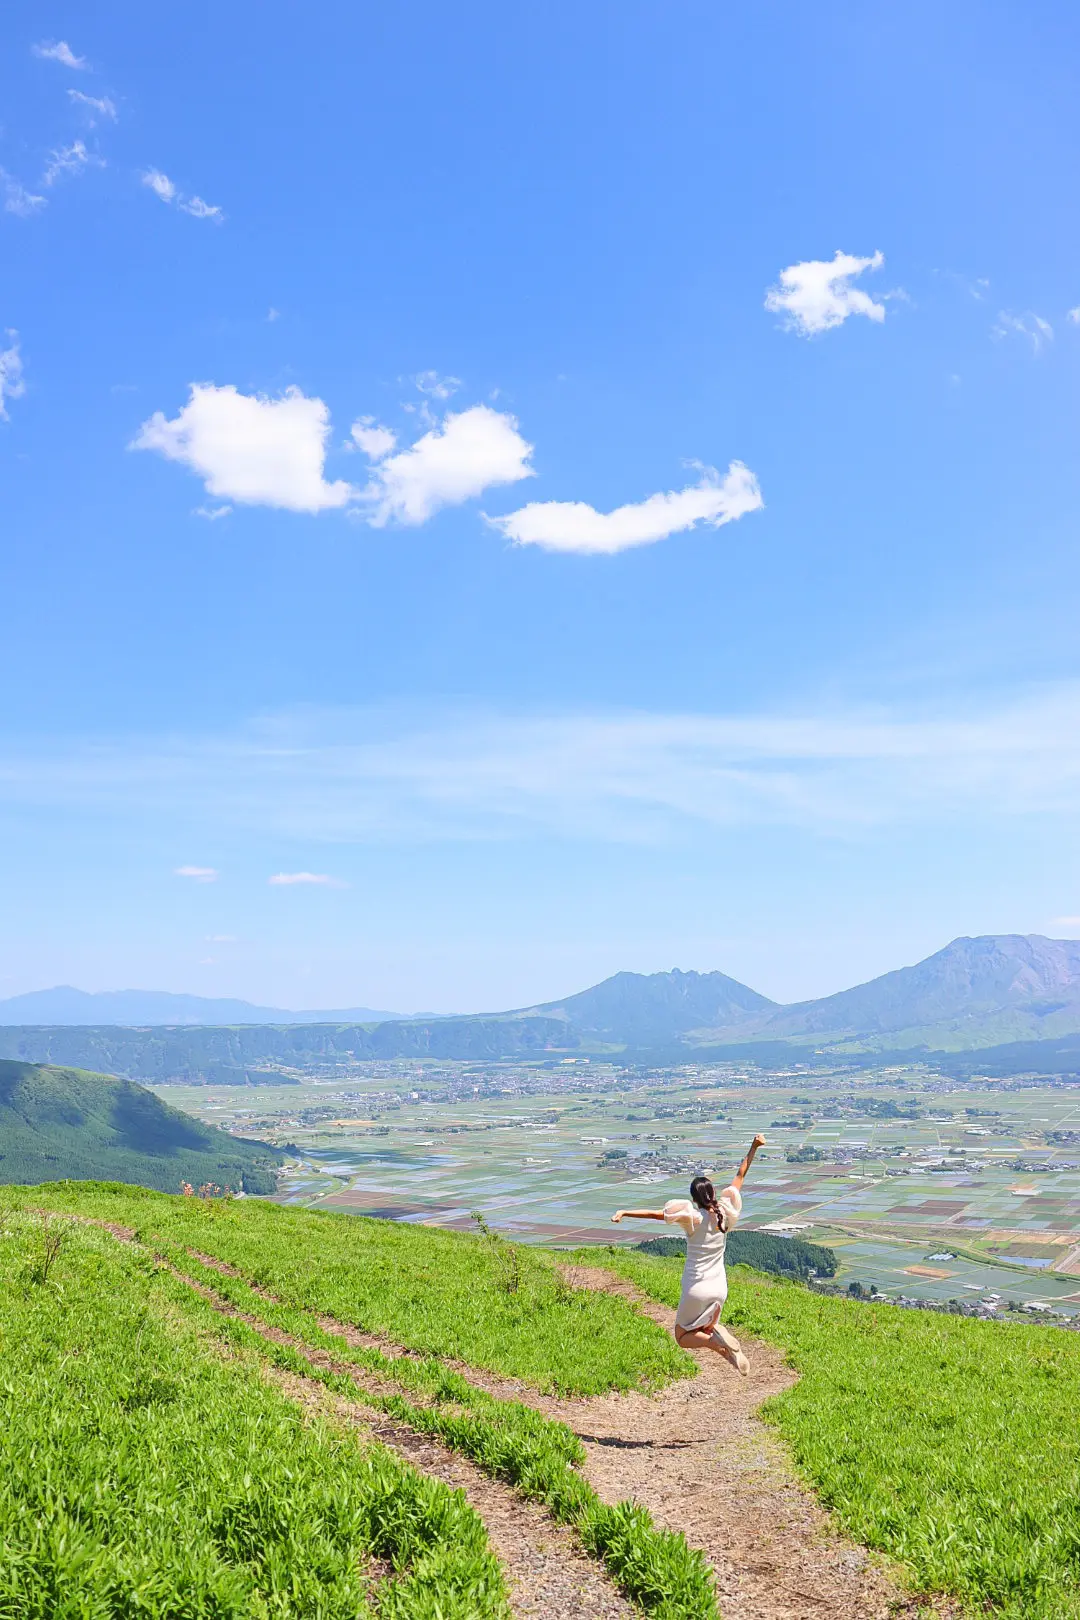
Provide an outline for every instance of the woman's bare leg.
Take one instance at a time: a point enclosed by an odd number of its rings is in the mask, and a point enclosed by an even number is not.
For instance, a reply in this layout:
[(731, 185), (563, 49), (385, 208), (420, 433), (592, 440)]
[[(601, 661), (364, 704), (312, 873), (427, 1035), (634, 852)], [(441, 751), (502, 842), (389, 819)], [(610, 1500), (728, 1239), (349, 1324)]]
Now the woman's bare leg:
[(719, 1354), (744, 1375), (749, 1372), (749, 1362), (742, 1350), (738, 1339), (725, 1327), (718, 1322), (723, 1305), (717, 1305), (710, 1319), (698, 1329), (689, 1330), (676, 1325), (675, 1330), (676, 1341), (681, 1347), (689, 1349), (707, 1349)]
[(716, 1347), (713, 1341), (713, 1331), (719, 1319), (722, 1307), (717, 1305), (708, 1320), (698, 1328), (688, 1329), (676, 1324), (674, 1331), (677, 1343), (683, 1348), (702, 1349), (712, 1349)]

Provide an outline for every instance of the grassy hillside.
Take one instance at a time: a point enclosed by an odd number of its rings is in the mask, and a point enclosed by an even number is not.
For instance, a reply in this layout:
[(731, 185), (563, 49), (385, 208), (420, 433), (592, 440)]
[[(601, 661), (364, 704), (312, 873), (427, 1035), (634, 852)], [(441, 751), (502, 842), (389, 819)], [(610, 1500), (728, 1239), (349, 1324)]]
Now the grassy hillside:
[[(381, 1451), (324, 1431), (312, 1434), (265, 1389), (282, 1378), (308, 1402), (321, 1389), (457, 1450), (570, 1528), (644, 1612), (661, 1620), (718, 1620), (710, 1576), (682, 1535), (656, 1528), (643, 1505), (602, 1503), (580, 1472), (584, 1448), (569, 1428), (512, 1399), (497, 1398), (436, 1359), (386, 1355), (330, 1330), (321, 1314), (274, 1300), (266, 1286), (211, 1268), (201, 1257), (255, 1238), (258, 1205), (170, 1199), (122, 1188), (68, 1186), (0, 1191), (5, 1242), (0, 1247), (0, 1385), (12, 1418), (0, 1445), (11, 1457), (0, 1491), (0, 1614), (13, 1620), (100, 1619), (191, 1620), (346, 1620), (484, 1620), (505, 1614), (502, 1578), (460, 1497), (416, 1478)], [(492, 1246), (463, 1239), (455, 1275), (472, 1279), (494, 1325), (490, 1344), (477, 1344), (490, 1363), (528, 1359), (538, 1293), (511, 1282)], [(423, 1302), (434, 1273), (423, 1251), (425, 1232), (411, 1254), (380, 1251), (377, 1236), (351, 1274), (375, 1263), (387, 1316)], [(101, 1212), (169, 1227), (173, 1243), (125, 1244), (84, 1222)], [(292, 1239), (329, 1235), (326, 1223), (286, 1220), (264, 1245), (260, 1276)], [(349, 1289), (339, 1250), (309, 1295), (342, 1301)], [(620, 1330), (635, 1319), (615, 1300), (602, 1338), (617, 1369)], [(550, 1302), (571, 1327), (581, 1324), (579, 1304), (565, 1287)], [(670, 1349), (653, 1323), (640, 1323), (639, 1345), (664, 1358)], [(80, 1225), (26, 1214), (45, 1201), (79, 1213)], [(400, 1578), (378, 1582), (370, 1557), (388, 1561)], [(295, 1255), (286, 1253), (285, 1273), (302, 1286)], [(174, 1243), (183, 1233), (203, 1246), (196, 1254)], [(575, 1366), (590, 1379), (585, 1353), (569, 1350)], [(59, 1238), (61, 1248), (47, 1269), (48, 1242)], [(394, 1294), (393, 1258), (406, 1275)], [(500, 1317), (494, 1306), (505, 1296), (514, 1308)]]
[(154, 1094), (126, 1080), (75, 1070), (0, 1060), (0, 1182), (30, 1184), (53, 1180), (112, 1179), (176, 1193), (184, 1180), (195, 1186), (211, 1182), (251, 1193), (270, 1193), (276, 1185), (275, 1167), (285, 1157), (278, 1149), (238, 1139), (164, 1104)]
[(171, 1254), (198, 1251), (223, 1260), (291, 1306), (325, 1312), (419, 1352), (450, 1356), (476, 1367), (523, 1378), (537, 1388), (584, 1395), (691, 1376), (694, 1364), (654, 1324), (632, 1313), (618, 1298), (590, 1296), (565, 1287), (548, 1256), (504, 1241), (326, 1211), (301, 1211), (269, 1203), (164, 1197), (138, 1189), (67, 1184), (36, 1190), (31, 1203), (46, 1201), (49, 1208), (92, 1216), (131, 1227), (140, 1238)]
[(41, 1224), (9, 1217), (0, 1251), (0, 1543), (0, 1614), (13, 1620), (108, 1620), (139, 1615), (144, 1620), (257, 1620), (300, 1615), (344, 1620), (505, 1620), (503, 1580), (479, 1519), (454, 1491), (420, 1475), (379, 1444), (361, 1445), (326, 1423), (308, 1424), (300, 1408), (265, 1383), (257, 1354), (227, 1353), (207, 1331), (212, 1312), (145, 1257), (92, 1230), (67, 1231), (50, 1275), (44, 1277)]
[[(518, 1387), (595, 1393), (694, 1374), (693, 1363), (621, 1297), (580, 1293), (561, 1280), (552, 1257), (492, 1239), (264, 1205), (171, 1198), (133, 1188), (67, 1184), (0, 1191), (0, 1218), (23, 1244), (0, 1244), (3, 1310), (23, 1313), (0, 1323), (0, 1388), (9, 1391), (13, 1452), (2, 1487), (31, 1508), (8, 1504), (5, 1525), (19, 1579), (53, 1580), (61, 1541), (34, 1528), (43, 1503), (38, 1464), (52, 1457), (58, 1503), (79, 1501), (93, 1464), (111, 1482), (102, 1500), (119, 1502), (120, 1482), (141, 1479), (138, 1446), (151, 1439), (166, 1463), (153, 1486), (127, 1491), (120, 1522), (143, 1559), (168, 1564), (156, 1537), (172, 1534), (210, 1561), (207, 1525), (221, 1523), (219, 1501), (232, 1503), (224, 1522), (261, 1528), (223, 1543), (246, 1579), (269, 1580), (275, 1539), (283, 1546), (307, 1512), (332, 1530), (325, 1507), (290, 1509), (278, 1498), (276, 1433), (294, 1435), (274, 1407), (265, 1491), (238, 1478), (250, 1451), (249, 1395), (184, 1407), (199, 1380), (176, 1368), (209, 1351), (206, 1334), (282, 1373), (377, 1408), (416, 1433), (433, 1435), (567, 1524), (645, 1610), (665, 1620), (717, 1620), (702, 1562), (680, 1536), (655, 1528), (645, 1507), (600, 1503), (580, 1472), (581, 1446), (571, 1428), (472, 1379), (471, 1368), (509, 1375)], [(726, 1319), (783, 1348), (802, 1377), (765, 1411), (786, 1439), (795, 1463), (851, 1536), (900, 1560), (916, 1591), (955, 1593), (970, 1613), (1019, 1620), (1075, 1620), (1080, 1614), (1080, 1337), (1043, 1327), (1013, 1326), (854, 1304), (736, 1267)], [(41, 1276), (46, 1234), (23, 1212), (43, 1206), (132, 1228), (141, 1247), (124, 1251), (102, 1233), (73, 1227), (50, 1281), (64, 1292), (53, 1296)], [(580, 1259), (609, 1266), (670, 1305), (679, 1295), (676, 1261), (602, 1248), (581, 1251)], [(468, 1570), (488, 1595), (471, 1613), (499, 1612), (480, 1543), (467, 1539)], [(111, 1570), (119, 1554), (94, 1542), (98, 1520), (66, 1512), (95, 1559)], [(120, 1348), (95, 1349), (125, 1291), (132, 1301)], [(336, 1608), (257, 1609), (245, 1598), (234, 1607), (189, 1611), (241, 1616), (309, 1612), (337, 1616)], [(212, 1467), (192, 1486), (193, 1433), (206, 1422)], [(348, 1518), (357, 1545), (375, 1536), (380, 1520), (359, 1507)], [(108, 1419), (102, 1431), (64, 1416), (88, 1407)], [(0, 1604), (0, 1613), (46, 1615), (51, 1610)], [(388, 1356), (392, 1344), (412, 1346), (423, 1355)], [(268, 1552), (261, 1541), (263, 1519), (275, 1527)], [(232, 1422), (239, 1438), (230, 1470), (228, 1438)], [(343, 1462), (334, 1450), (327, 1492)], [(378, 1612), (436, 1614), (406, 1607)]]

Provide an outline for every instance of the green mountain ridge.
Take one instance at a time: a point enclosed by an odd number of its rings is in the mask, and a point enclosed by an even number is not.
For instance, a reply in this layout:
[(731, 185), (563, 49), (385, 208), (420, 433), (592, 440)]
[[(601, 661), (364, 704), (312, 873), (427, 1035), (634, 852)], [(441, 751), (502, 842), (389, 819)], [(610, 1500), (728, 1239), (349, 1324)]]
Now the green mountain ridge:
[(0, 1183), (29, 1185), (58, 1180), (107, 1180), (136, 1184), (175, 1194), (184, 1180), (195, 1186), (210, 1183), (252, 1193), (272, 1193), (276, 1185), (275, 1169), (286, 1155), (269, 1145), (236, 1138), (163, 1103), (156, 1095), (131, 1081), (74, 1069), (0, 1060)]

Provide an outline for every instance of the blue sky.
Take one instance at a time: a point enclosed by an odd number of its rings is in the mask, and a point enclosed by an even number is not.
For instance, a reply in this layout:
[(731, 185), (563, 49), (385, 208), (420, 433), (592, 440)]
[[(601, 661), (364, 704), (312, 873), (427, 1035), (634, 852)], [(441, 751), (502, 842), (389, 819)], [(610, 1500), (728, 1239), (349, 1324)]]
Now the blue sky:
[(94, 8), (11, 4), (0, 27), (0, 284), (3, 678), (0, 712), (0, 996), (59, 982), (239, 995), (278, 1005), (464, 1009), (520, 1004), (574, 990), (620, 968), (718, 967), (781, 999), (830, 991), (925, 954), (960, 932), (1080, 932), (1080, 723), (1077, 384), (1080, 377), (1080, 244), (1076, 210), (1080, 17), (1071, 5), (619, 5), (199, 6), (140, 14), (108, 1)]

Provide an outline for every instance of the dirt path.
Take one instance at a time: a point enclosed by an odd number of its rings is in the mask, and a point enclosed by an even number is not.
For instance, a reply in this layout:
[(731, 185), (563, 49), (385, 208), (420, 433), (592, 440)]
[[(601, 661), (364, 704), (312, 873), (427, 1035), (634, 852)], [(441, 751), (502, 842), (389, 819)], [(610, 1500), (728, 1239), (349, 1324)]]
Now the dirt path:
[[(813, 1496), (794, 1476), (780, 1440), (757, 1414), (762, 1401), (794, 1384), (796, 1375), (773, 1346), (746, 1340), (752, 1372), (744, 1379), (722, 1358), (707, 1351), (695, 1353), (699, 1377), (669, 1386), (654, 1396), (632, 1393), (572, 1401), (546, 1399), (516, 1388), (514, 1394), (574, 1427), (588, 1450), (587, 1476), (605, 1502), (635, 1496), (646, 1502), (656, 1522), (680, 1531), (705, 1553), (714, 1570), (723, 1620), (875, 1620), (933, 1612), (912, 1599), (865, 1549), (843, 1538)], [(675, 1313), (643, 1299), (636, 1289), (601, 1268), (564, 1268), (572, 1285), (622, 1293), (670, 1332)]]

